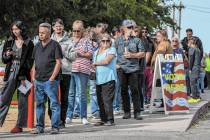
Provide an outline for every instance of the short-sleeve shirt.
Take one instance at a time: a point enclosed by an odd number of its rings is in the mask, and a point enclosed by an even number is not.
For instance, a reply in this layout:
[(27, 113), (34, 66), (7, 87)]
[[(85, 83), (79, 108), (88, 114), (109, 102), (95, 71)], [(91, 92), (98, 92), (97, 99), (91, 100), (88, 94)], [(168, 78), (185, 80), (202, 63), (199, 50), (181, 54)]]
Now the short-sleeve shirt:
[[(91, 60), (87, 58), (81, 57), (77, 57), (75, 61), (72, 62), (72, 72), (80, 72), (86, 74), (88, 74), (89, 76), (90, 72)], [(81, 38), (77, 44), (74, 42), (75, 43), (74, 48), (75, 51), (78, 52), (85, 53), (83, 52), (88, 52), (92, 54), (93, 54), (93, 49), (94, 49), (90, 41), (91, 40), (85, 39), (87, 38), (82, 38), (82, 40)]]
[[(50, 78), (54, 70), (56, 63), (56, 59), (62, 59), (62, 52), (61, 47), (58, 42), (54, 41), (55, 40), (50, 40), (50, 41), (44, 48), (41, 43), (42, 42), (37, 43), (35, 48), (34, 49), (32, 57), (34, 59), (35, 63), (35, 69), (36, 73), (35, 75), (35, 79), (39, 81), (48, 81)], [(58, 76), (55, 78), (58, 79), (59, 77), (59, 73)]]
[(124, 57), (125, 48), (130, 52), (132, 53), (145, 52), (145, 49), (143, 45), (141, 40), (139, 38), (133, 37), (129, 37), (128, 41), (126, 43), (124, 36), (120, 36), (115, 42), (114, 46), (116, 47), (117, 53), (117, 64), (120, 65), (120, 66), (123, 71), (123, 72), (128, 73), (139, 72), (140, 70), (139, 62), (139, 58), (130, 58), (128, 59)]
[(116, 65), (117, 57), (116, 49), (113, 47), (109, 47), (111, 48), (107, 48), (102, 54), (98, 54), (98, 50), (99, 51), (98, 49), (94, 54), (93, 58), (94, 62), (99, 62), (105, 60), (108, 55), (110, 54), (114, 55), (114, 56), (110, 63), (106, 65), (98, 66), (96, 68), (96, 84), (99, 85), (109, 82), (113, 80), (116, 81), (117, 79)]

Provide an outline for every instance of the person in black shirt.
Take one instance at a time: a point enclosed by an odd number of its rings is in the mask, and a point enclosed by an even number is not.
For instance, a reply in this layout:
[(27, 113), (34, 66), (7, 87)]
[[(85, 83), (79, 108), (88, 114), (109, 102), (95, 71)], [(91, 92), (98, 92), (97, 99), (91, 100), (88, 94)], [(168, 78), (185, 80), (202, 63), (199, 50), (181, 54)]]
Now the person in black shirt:
[(59, 132), (60, 112), (60, 104), (58, 98), (58, 94), (59, 78), (61, 65), (62, 53), (61, 47), (58, 42), (51, 39), (51, 25), (48, 23), (43, 23), (39, 25), (39, 36), (40, 42), (36, 44), (36, 46), (34, 49), (33, 54), (33, 58), (35, 63), (33, 69), (32, 79), (34, 82), (35, 86), (36, 106), (36, 110), (37, 122), (36, 129), (31, 133), (35, 134), (44, 133), (44, 126), (45, 126), (44, 122), (45, 108), (45, 104), (47, 97), (50, 99), (50, 108), (52, 112), (51, 121), (52, 126), (51, 133), (52, 134), (56, 134)]

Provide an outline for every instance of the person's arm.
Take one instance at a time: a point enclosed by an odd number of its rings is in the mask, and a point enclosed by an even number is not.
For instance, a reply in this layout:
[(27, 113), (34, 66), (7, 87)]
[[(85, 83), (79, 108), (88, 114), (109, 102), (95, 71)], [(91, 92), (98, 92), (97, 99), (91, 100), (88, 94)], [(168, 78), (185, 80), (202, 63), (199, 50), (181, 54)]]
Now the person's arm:
[(97, 66), (108, 65), (112, 60), (115, 56), (114, 54), (111, 54), (107, 55), (107, 56), (104, 60), (100, 61), (96, 61), (93, 65)]
[(146, 64), (150, 61), (151, 57), (151, 52), (146, 52)]
[(36, 70), (35, 69), (35, 63), (32, 68), (32, 70), (31, 81), (34, 81), (35, 79)]
[(55, 79), (56, 77), (60, 71), (61, 65), (61, 59), (56, 59), (56, 64), (54, 68), (53, 72), (49, 80), (50, 81), (56, 80)]

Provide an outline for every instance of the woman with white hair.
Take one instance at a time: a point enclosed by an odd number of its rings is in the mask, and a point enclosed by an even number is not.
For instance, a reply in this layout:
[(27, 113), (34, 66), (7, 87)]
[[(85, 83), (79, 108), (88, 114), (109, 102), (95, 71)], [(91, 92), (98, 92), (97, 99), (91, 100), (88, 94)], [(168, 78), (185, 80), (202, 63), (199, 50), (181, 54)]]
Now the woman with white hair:
[(113, 106), (113, 102), (115, 90), (115, 85), (117, 76), (116, 69), (116, 49), (113, 47), (111, 47), (111, 37), (107, 34), (102, 34), (101, 36), (99, 49), (94, 53), (93, 61), (94, 61), (93, 65), (96, 69), (96, 90), (98, 103), (99, 105), (101, 122), (99, 122), (95, 124), (96, 126), (105, 125), (111, 126), (114, 125)]

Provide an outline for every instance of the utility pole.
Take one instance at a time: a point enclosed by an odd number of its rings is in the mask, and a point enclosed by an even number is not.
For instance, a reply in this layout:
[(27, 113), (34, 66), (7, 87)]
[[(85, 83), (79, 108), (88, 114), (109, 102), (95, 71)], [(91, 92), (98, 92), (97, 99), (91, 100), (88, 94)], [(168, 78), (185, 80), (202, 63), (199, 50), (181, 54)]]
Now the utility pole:
[(180, 5), (178, 6), (179, 14), (179, 30), (178, 35), (180, 39), (181, 31), (181, 21), (182, 13), (182, 9), (185, 8), (181, 1), (180, 0)]
[[(175, 24), (175, 7), (176, 9), (175, 1), (173, 5), (172, 4), (173, 12), (173, 21)], [(172, 36), (173, 37), (174, 37), (175, 27), (173, 25)]]

